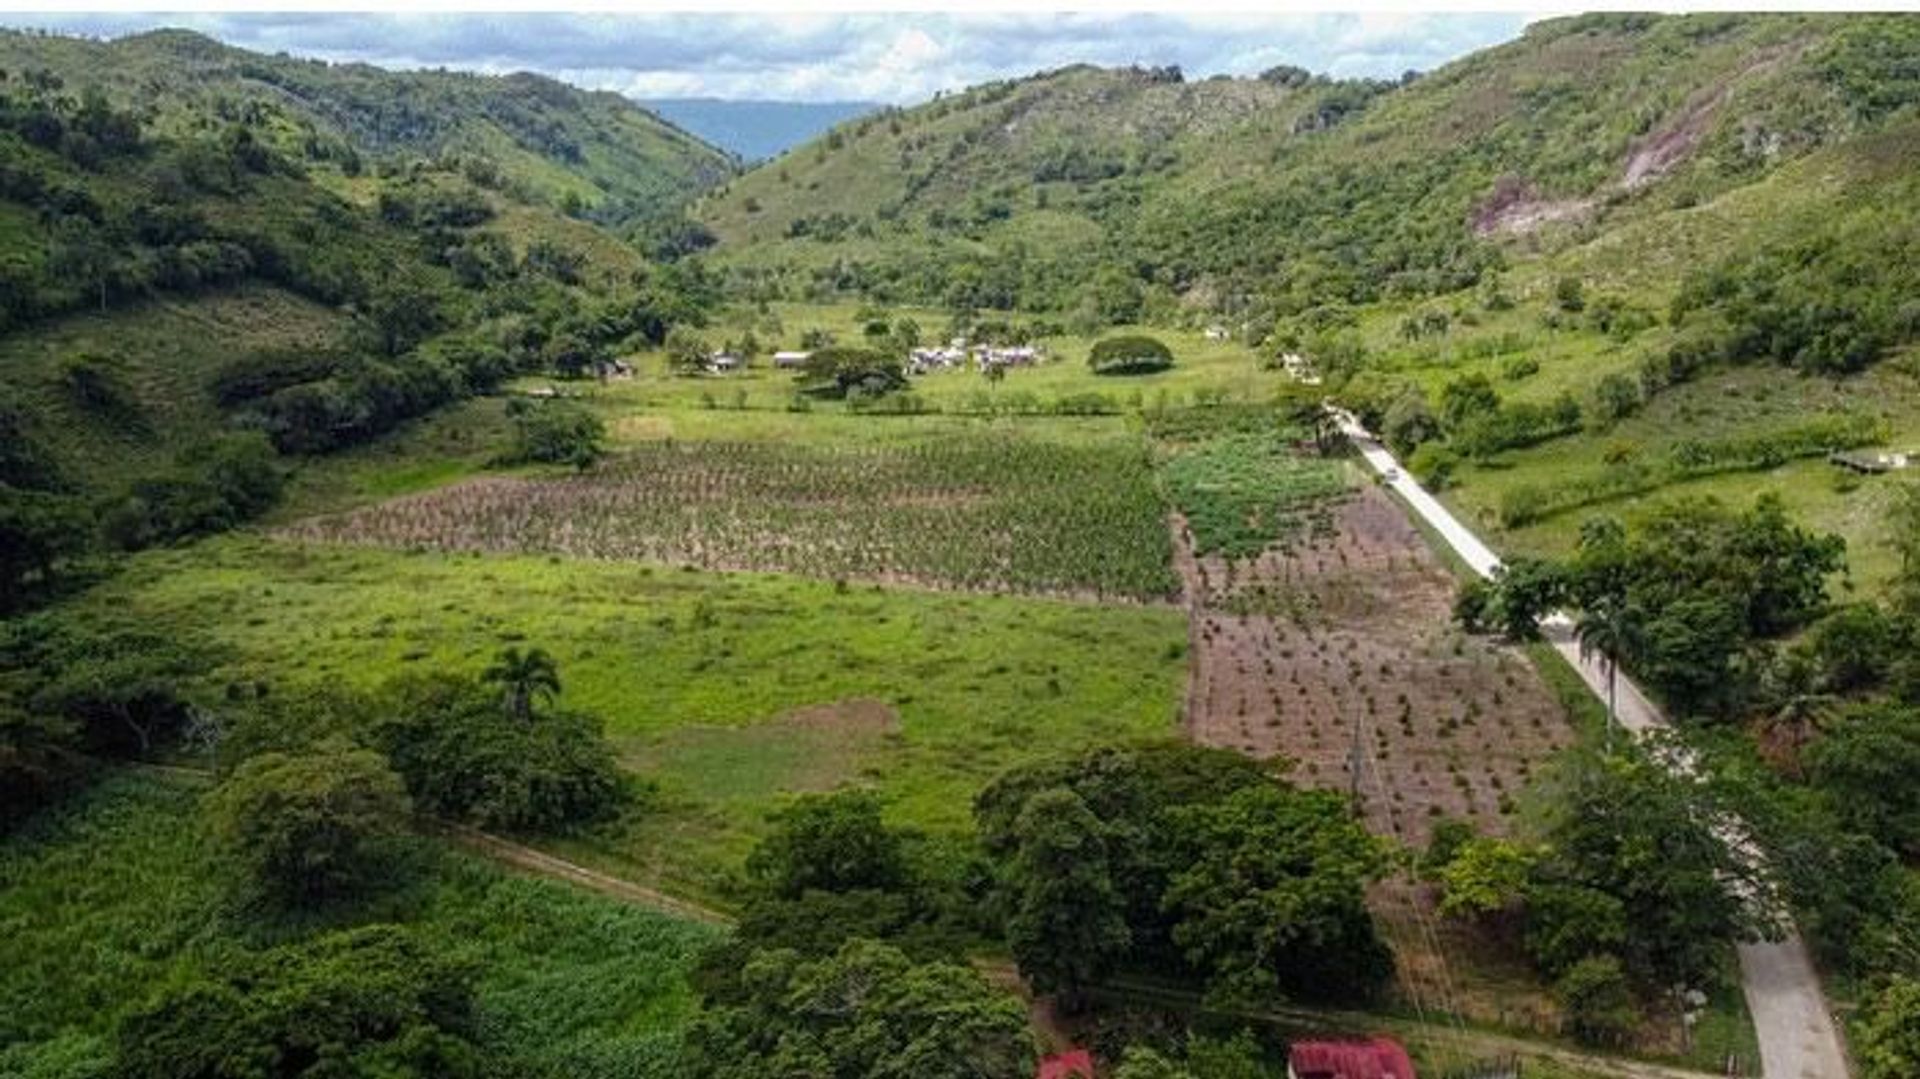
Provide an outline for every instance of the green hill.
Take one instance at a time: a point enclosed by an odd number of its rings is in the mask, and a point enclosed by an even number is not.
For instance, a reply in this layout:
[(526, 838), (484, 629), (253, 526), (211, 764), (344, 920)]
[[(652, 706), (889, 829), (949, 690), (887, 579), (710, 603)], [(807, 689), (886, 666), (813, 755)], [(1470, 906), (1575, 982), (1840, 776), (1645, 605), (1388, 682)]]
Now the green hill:
[(187, 31), (165, 30), (105, 41), (0, 31), (0, 68), (53, 73), (74, 89), (98, 86), (114, 103), (136, 108), (157, 132), (175, 135), (214, 130), (233, 120), (245, 120), (276, 148), (298, 159), (358, 173), (362, 168), (421, 157), (460, 165), (477, 181), (505, 190), (519, 201), (541, 202), (619, 225), (668, 212), (731, 173), (734, 161), (724, 152), (614, 93), (585, 91), (526, 72), (500, 77), (441, 71), (396, 72), (361, 64), (339, 64), (248, 52)]
[[(96, 532), (113, 546), (135, 547), (226, 527), (271, 503), (285, 459), (321, 454), (374, 439), (406, 421), (534, 369), (586, 370), (617, 346), (660, 343), (673, 322), (698, 321), (711, 295), (695, 273), (655, 264), (614, 230), (566, 215), (542, 193), (539, 177), (593, 191), (638, 219), (667, 213), (718, 155), (633, 109), (543, 82), (401, 75), (261, 58), (169, 32), (107, 45), (57, 37), (0, 34), (0, 445), (0, 535), (9, 556), (0, 568), (0, 607), (20, 600), (14, 586), (45, 579)], [(578, 159), (524, 150), (474, 157), (472, 138), (504, 138), (537, 115), (554, 120), (553, 138), (584, 131)], [(263, 78), (308, 79), (298, 106)], [(620, 179), (603, 189), (592, 177), (602, 167)], [(502, 121), (503, 102), (526, 107)]]
[(1329, 81), (1284, 68), (1257, 78), (1181, 82), (1173, 71), (1071, 69), (973, 90), (913, 109), (862, 119), (745, 175), (700, 204), (696, 212), (719, 236), (722, 262), (764, 291), (799, 298), (833, 292), (1114, 316), (1177, 313), (1181, 304), (1238, 312), (1451, 291), (1538, 245), (1543, 225), (1589, 236), (1754, 182), (1809, 152), (1880, 128), (1915, 96), (1911, 17), (1603, 15), (1536, 23), (1522, 37), (1401, 85)]

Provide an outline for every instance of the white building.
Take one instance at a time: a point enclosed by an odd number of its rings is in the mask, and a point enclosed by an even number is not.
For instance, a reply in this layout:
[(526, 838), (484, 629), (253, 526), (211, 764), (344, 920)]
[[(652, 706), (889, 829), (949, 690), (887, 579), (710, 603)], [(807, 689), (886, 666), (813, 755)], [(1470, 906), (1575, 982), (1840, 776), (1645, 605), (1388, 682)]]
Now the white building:
[(773, 364), (776, 368), (785, 369), (802, 367), (810, 360), (812, 353), (808, 351), (783, 351), (774, 352), (772, 359)]

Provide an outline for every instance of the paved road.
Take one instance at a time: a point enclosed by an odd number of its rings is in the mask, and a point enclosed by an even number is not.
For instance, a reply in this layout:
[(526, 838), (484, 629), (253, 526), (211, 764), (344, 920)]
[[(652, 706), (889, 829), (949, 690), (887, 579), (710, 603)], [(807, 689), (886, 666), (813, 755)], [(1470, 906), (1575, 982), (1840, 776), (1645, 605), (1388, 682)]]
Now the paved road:
[[(1779, 941), (1740, 945), (1738, 949), (1743, 991), (1758, 1034), (1764, 1076), (1768, 1079), (1847, 1079), (1850, 1073), (1844, 1047), (1805, 945), (1794, 932)], [(1501, 563), (1493, 551), (1402, 468), (1392, 454), (1348, 412), (1333, 410), (1338, 422), (1370, 466), (1479, 574), (1490, 577)], [(1543, 621), (1543, 634), (1601, 700), (1606, 700), (1607, 674), (1597, 657), (1582, 657), (1568, 617), (1558, 613)], [(1637, 735), (1665, 728), (1668, 721), (1648, 697), (1623, 674), (1616, 679), (1616, 712), (1621, 726)], [(1743, 837), (1732, 835), (1729, 842), (1757, 857)], [(1685, 759), (1674, 762), (1678, 768), (1689, 767)]]

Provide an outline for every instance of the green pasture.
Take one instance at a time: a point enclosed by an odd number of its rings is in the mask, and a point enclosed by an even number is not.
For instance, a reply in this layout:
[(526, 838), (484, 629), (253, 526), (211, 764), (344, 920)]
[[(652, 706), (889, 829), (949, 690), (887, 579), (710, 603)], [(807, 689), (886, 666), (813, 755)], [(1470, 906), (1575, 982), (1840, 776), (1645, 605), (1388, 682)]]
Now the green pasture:
[[(762, 828), (765, 815), (791, 793), (859, 782), (877, 786), (898, 821), (944, 832), (965, 829), (974, 792), (1010, 765), (1110, 739), (1172, 734), (1185, 675), (1186, 625), (1178, 609), (847, 586), (775, 575), (698, 573), (665, 567), (540, 557), (419, 554), (231, 536), (140, 557), (78, 605), (82, 618), (202, 627), (232, 650), (229, 660), (207, 677), (212, 695), (230, 680), (370, 686), (405, 670), (478, 669), (508, 644), (542, 646), (558, 659), (565, 688), (561, 704), (602, 715), (629, 766), (658, 785), (657, 794), (625, 834), (592, 842), (634, 876), (707, 896), (719, 890)], [(795, 711), (854, 702), (833, 713)]]

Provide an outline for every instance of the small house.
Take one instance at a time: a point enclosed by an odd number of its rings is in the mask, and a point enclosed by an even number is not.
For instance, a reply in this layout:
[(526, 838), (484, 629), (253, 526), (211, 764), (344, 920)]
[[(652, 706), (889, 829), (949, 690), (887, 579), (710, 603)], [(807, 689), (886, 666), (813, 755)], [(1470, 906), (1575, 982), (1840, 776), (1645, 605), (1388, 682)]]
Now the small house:
[(1229, 331), (1223, 327), (1218, 325), (1214, 325), (1206, 328), (1204, 332), (1205, 339), (1209, 341), (1224, 341), (1229, 339), (1230, 335)]
[(1405, 1049), (1396, 1041), (1381, 1036), (1367, 1039), (1298, 1041), (1289, 1046), (1288, 1079), (1416, 1079), (1411, 1061)]
[(781, 369), (790, 369), (804, 367), (813, 355), (810, 351), (788, 351), (784, 350), (775, 352), (772, 357), (772, 362), (775, 367)]
[(726, 351), (718, 351), (711, 354), (708, 358), (705, 365), (707, 370), (711, 373), (718, 374), (728, 373), (739, 370), (744, 366), (744, 361), (739, 355)]

